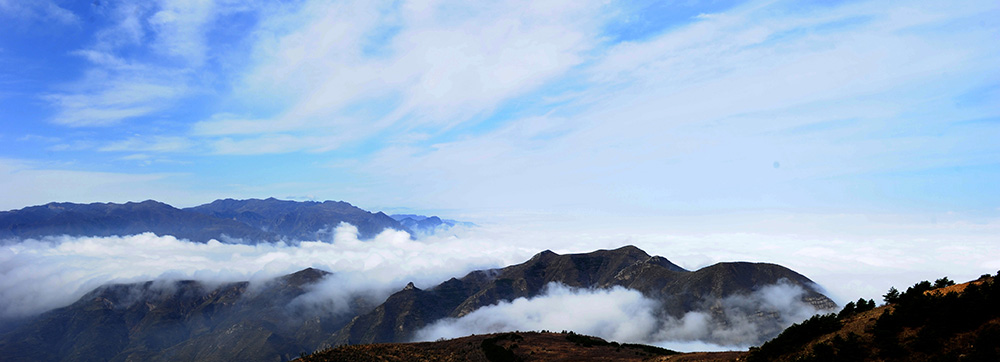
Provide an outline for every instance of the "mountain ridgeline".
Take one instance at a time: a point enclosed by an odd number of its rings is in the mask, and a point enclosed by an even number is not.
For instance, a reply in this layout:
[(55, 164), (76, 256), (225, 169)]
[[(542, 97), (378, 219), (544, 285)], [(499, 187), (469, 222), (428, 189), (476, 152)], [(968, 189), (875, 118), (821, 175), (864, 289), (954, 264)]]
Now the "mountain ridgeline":
[(206, 242), (213, 239), (230, 243), (246, 243), (313, 240), (324, 240), (342, 221), (357, 226), (360, 239), (370, 239), (387, 228), (412, 233), (409, 229), (382, 212), (372, 213), (342, 201), (300, 202), (269, 198), (241, 200), (226, 199), (190, 208), (179, 209), (167, 204), (151, 200), (121, 204), (106, 203), (77, 204), (73, 203), (53, 203), (0, 213), (0, 239), (37, 239), (47, 236), (120, 236), (151, 232), (159, 236), (169, 235), (197, 242)]
[[(810, 279), (778, 265), (758, 263), (722, 263), (689, 272), (658, 256), (651, 256), (634, 246), (603, 250), (588, 253), (561, 255), (546, 250), (525, 262), (499, 269), (475, 271), (423, 290), (410, 284), (383, 300), (373, 300), (372, 296), (350, 295), (335, 300), (345, 305), (316, 308), (304, 301), (315, 301), (315, 290), (329, 273), (310, 268), (260, 285), (243, 282), (212, 285), (194, 281), (160, 281), (105, 286), (94, 290), (71, 305), (47, 312), (21, 323), (0, 337), (0, 355), (6, 361), (80, 361), (183, 360), (222, 361), (235, 360), (284, 361), (315, 350), (348, 344), (411, 341), (418, 330), (443, 318), (460, 317), (486, 306), (523, 297), (530, 298), (543, 293), (547, 284), (554, 282), (577, 288), (599, 289), (619, 286), (637, 290), (662, 305), (662, 316), (677, 316), (694, 310), (709, 313), (734, 313), (715, 309), (719, 300), (749, 295), (762, 288), (779, 283), (793, 284), (805, 291), (799, 298), (821, 309), (835, 306), (832, 301), (815, 290)], [(740, 311), (740, 318), (757, 318), (765, 326), (778, 323), (774, 315), (753, 308)], [(783, 326), (761, 328), (755, 339), (765, 340), (777, 334)]]
[[(718, 304), (727, 297), (749, 294), (765, 286), (786, 283), (800, 287), (803, 291), (802, 301), (822, 310), (837, 307), (834, 302), (816, 290), (812, 281), (798, 273), (778, 265), (762, 263), (720, 263), (694, 271), (687, 271), (662, 257), (649, 255), (634, 246), (628, 246), (613, 250), (601, 250), (590, 253), (561, 255), (546, 250), (524, 263), (496, 270), (474, 271), (459, 279), (453, 278), (436, 286), (423, 290), (411, 285), (392, 295), (381, 305), (370, 312), (360, 315), (331, 337), (326, 345), (391, 342), (405, 342), (413, 339), (417, 330), (443, 318), (459, 318), (483, 307), (518, 298), (530, 298), (542, 294), (548, 284), (554, 282), (575, 288), (598, 289), (618, 286), (639, 291), (644, 295), (659, 302), (664, 316), (680, 317), (691, 311), (710, 311), (723, 321), (727, 318)], [(754, 342), (766, 340), (784, 328), (775, 317), (760, 310), (741, 310), (742, 317), (758, 320), (763, 336), (751, 336)]]

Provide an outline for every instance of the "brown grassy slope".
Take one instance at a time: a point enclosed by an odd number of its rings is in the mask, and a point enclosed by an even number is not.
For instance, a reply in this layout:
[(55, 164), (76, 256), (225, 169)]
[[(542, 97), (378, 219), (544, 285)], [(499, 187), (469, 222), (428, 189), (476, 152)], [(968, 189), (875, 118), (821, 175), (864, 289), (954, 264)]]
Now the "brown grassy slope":
[(730, 351), (726, 352), (700, 352), (684, 353), (676, 355), (660, 357), (652, 361), (685, 362), (729, 362), (744, 361), (748, 352), (744, 351)]
[[(873, 339), (871, 332), (877, 319), (884, 313), (891, 311), (893, 305), (884, 305), (869, 311), (857, 314), (842, 321), (843, 327), (839, 331), (824, 336), (809, 344), (807, 350), (812, 350), (813, 347), (818, 344), (828, 343), (838, 336), (842, 338), (846, 338), (853, 333), (859, 336), (863, 342), (872, 343)], [(974, 284), (979, 285), (987, 281), (992, 281), (992, 278), (985, 278), (977, 280), (936, 289), (925, 292), (925, 294), (938, 294), (942, 295), (952, 293), (961, 293), (970, 285)]]
[(648, 346), (607, 342), (598, 338), (560, 333), (526, 332), (516, 332), (471, 336), (435, 342), (374, 344), (345, 346), (323, 351), (301, 358), (301, 362), (357, 361), (361, 362), (372, 361), (424, 361), (443, 362), (476, 361), (488, 362), (493, 361), (637, 361), (684, 361), (688, 362), (707, 361), (737, 361), (745, 352), (679, 354), (675, 352)]
[[(790, 353), (776, 357), (767, 358), (768, 361), (802, 361), (825, 360), (817, 355), (817, 350), (834, 348), (839, 351), (845, 340), (854, 339), (848, 345), (858, 348), (862, 351), (863, 356), (853, 359), (861, 361), (926, 361), (947, 360), (980, 361), (980, 358), (972, 356), (973, 348), (977, 343), (982, 344), (983, 336), (1000, 327), (1000, 318), (983, 318), (978, 327), (943, 336), (943, 343), (930, 345), (920, 337), (926, 326), (904, 327), (893, 339), (893, 344), (900, 348), (897, 353), (884, 354), (875, 336), (876, 330), (876, 323), (883, 314), (892, 313), (896, 305), (891, 304), (878, 307), (870, 311), (862, 312), (840, 320), (842, 327), (838, 330), (815, 338)], [(994, 277), (984, 277), (978, 280), (923, 292), (929, 296), (941, 296), (954, 293), (961, 294), (971, 285), (983, 285), (994, 281)]]

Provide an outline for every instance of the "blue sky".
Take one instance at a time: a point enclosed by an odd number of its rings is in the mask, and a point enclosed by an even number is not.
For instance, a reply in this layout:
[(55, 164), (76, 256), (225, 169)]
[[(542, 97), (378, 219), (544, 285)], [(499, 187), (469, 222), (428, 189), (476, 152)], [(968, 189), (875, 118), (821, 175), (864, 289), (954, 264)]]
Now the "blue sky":
[(1000, 22), (1000, 6), (994, 1), (823, 1), (715, 1), (653, 2), (506, 1), (472, 5), (466, 2), (306, 1), (264, 2), (225, 1), (4, 1), (0, 1), (0, 96), (0, 209), (11, 209), (54, 201), (92, 202), (155, 199), (184, 207), (222, 198), (272, 197), (345, 200), (370, 209), (433, 211), (473, 215), (516, 213), (591, 213), (622, 216), (826, 214), (938, 216), (990, 224), (1000, 212)]
[[(493, 267), (521, 261), (545, 247), (564, 254), (632, 244), (691, 269), (722, 261), (746, 260), (780, 263), (815, 279), (841, 303), (861, 296), (877, 299), (887, 289), (947, 275), (960, 282), (1000, 269), (1000, 13), (998, 1), (495, 1), (486, 4), (438, 1), (28, 1), (0, 0), (0, 211), (53, 202), (120, 202), (156, 199), (183, 208), (226, 197), (344, 200), (370, 210), (425, 213), (475, 222), (482, 226), (419, 242), (386, 232), (384, 242), (339, 245), (389, 255), (410, 247), (431, 251), (402, 260), (445, 260), (449, 255), (466, 257), (463, 267)], [(164, 252), (148, 253), (142, 236), (86, 241), (95, 256), (72, 265), (54, 243), (51, 259), (7, 248), (34, 268), (70, 269), (87, 283), (175, 271), (197, 274), (188, 264), (165, 262)], [(259, 259), (243, 262), (246, 274), (266, 268), (276, 275), (312, 264), (295, 249), (276, 270)], [(178, 249), (176, 259), (202, 261), (204, 250), (165, 237), (151, 243)], [(218, 273), (232, 266), (230, 246), (221, 247), (219, 262), (200, 266)], [(314, 257), (333, 263), (343, 252), (334, 250)], [(94, 265), (119, 269), (95, 279)], [(24, 278), (27, 290), (46, 284)], [(400, 270), (394, 258), (382, 266)]]

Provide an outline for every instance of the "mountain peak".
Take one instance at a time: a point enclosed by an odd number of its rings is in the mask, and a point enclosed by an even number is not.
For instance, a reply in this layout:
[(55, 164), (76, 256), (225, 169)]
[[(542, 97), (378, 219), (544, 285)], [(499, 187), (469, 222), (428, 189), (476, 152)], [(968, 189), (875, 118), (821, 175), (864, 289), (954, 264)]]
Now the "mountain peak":
[(612, 252), (641, 257), (646, 258), (650, 257), (648, 253), (637, 247), (633, 245), (627, 245), (616, 249), (611, 250)]
[(288, 284), (299, 286), (313, 283), (327, 276), (332, 274), (332, 273), (322, 270), (310, 267), (285, 276), (284, 279)]

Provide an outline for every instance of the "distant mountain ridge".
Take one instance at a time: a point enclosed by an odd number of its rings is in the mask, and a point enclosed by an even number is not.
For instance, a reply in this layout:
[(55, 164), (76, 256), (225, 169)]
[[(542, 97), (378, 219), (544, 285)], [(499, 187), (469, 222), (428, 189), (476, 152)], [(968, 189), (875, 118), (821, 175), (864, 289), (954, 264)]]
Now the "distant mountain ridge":
[(307, 240), (316, 240), (328, 234), (343, 221), (358, 227), (360, 239), (370, 239), (387, 228), (413, 233), (409, 229), (382, 212), (372, 213), (342, 201), (308, 202), (287, 201), (269, 198), (240, 200), (226, 199), (194, 207), (181, 209), (153, 200), (120, 204), (110, 203), (77, 204), (73, 203), (52, 203), (15, 210), (0, 212), (0, 239), (18, 238), (22, 239), (61, 235), (80, 236), (100, 236), (131, 235), (148, 232), (163, 236), (169, 235), (197, 242), (206, 242), (213, 239), (225, 242), (248, 243)]
[(231, 199), (217, 200), (211, 203), (184, 209), (190, 211), (223, 219), (231, 219), (261, 230), (295, 240), (311, 240), (317, 237), (316, 233), (325, 229), (332, 230), (342, 222), (346, 222), (357, 227), (361, 239), (370, 239), (387, 228), (405, 231), (412, 234), (410, 230), (389, 216), (381, 212), (372, 213), (354, 206), (344, 201), (327, 201), (321, 202), (311, 201), (299, 202), (269, 198), (264, 200), (258, 199), (237, 200)]
[(722, 263), (689, 272), (662, 257), (649, 255), (632, 245), (614, 250), (600, 250), (589, 253), (560, 255), (549, 251), (542, 252), (523, 263), (499, 269), (475, 271), (424, 290), (410, 284), (381, 302), (352, 296), (342, 313), (318, 313), (296, 307), (296, 301), (330, 273), (314, 269), (308, 269), (276, 279), (258, 288), (251, 288), (248, 282), (229, 283), (216, 286), (192, 281), (119, 284), (100, 287), (69, 306), (50, 311), (24, 322), (11, 331), (0, 336), (0, 354), (4, 361), (60, 360), (65, 361), (191, 360), (210, 361), (286, 361), (301, 353), (338, 345), (378, 342), (408, 342), (416, 330), (443, 318), (463, 316), (485, 306), (522, 297), (537, 296), (550, 281), (581, 288), (604, 288), (619, 286), (634, 289), (663, 303), (665, 313), (676, 314), (704, 308), (703, 301), (742, 295), (783, 280), (803, 287), (808, 293), (803, 297), (819, 307), (833, 307), (834, 303), (813, 288), (808, 278), (778, 265), (757, 263)]

